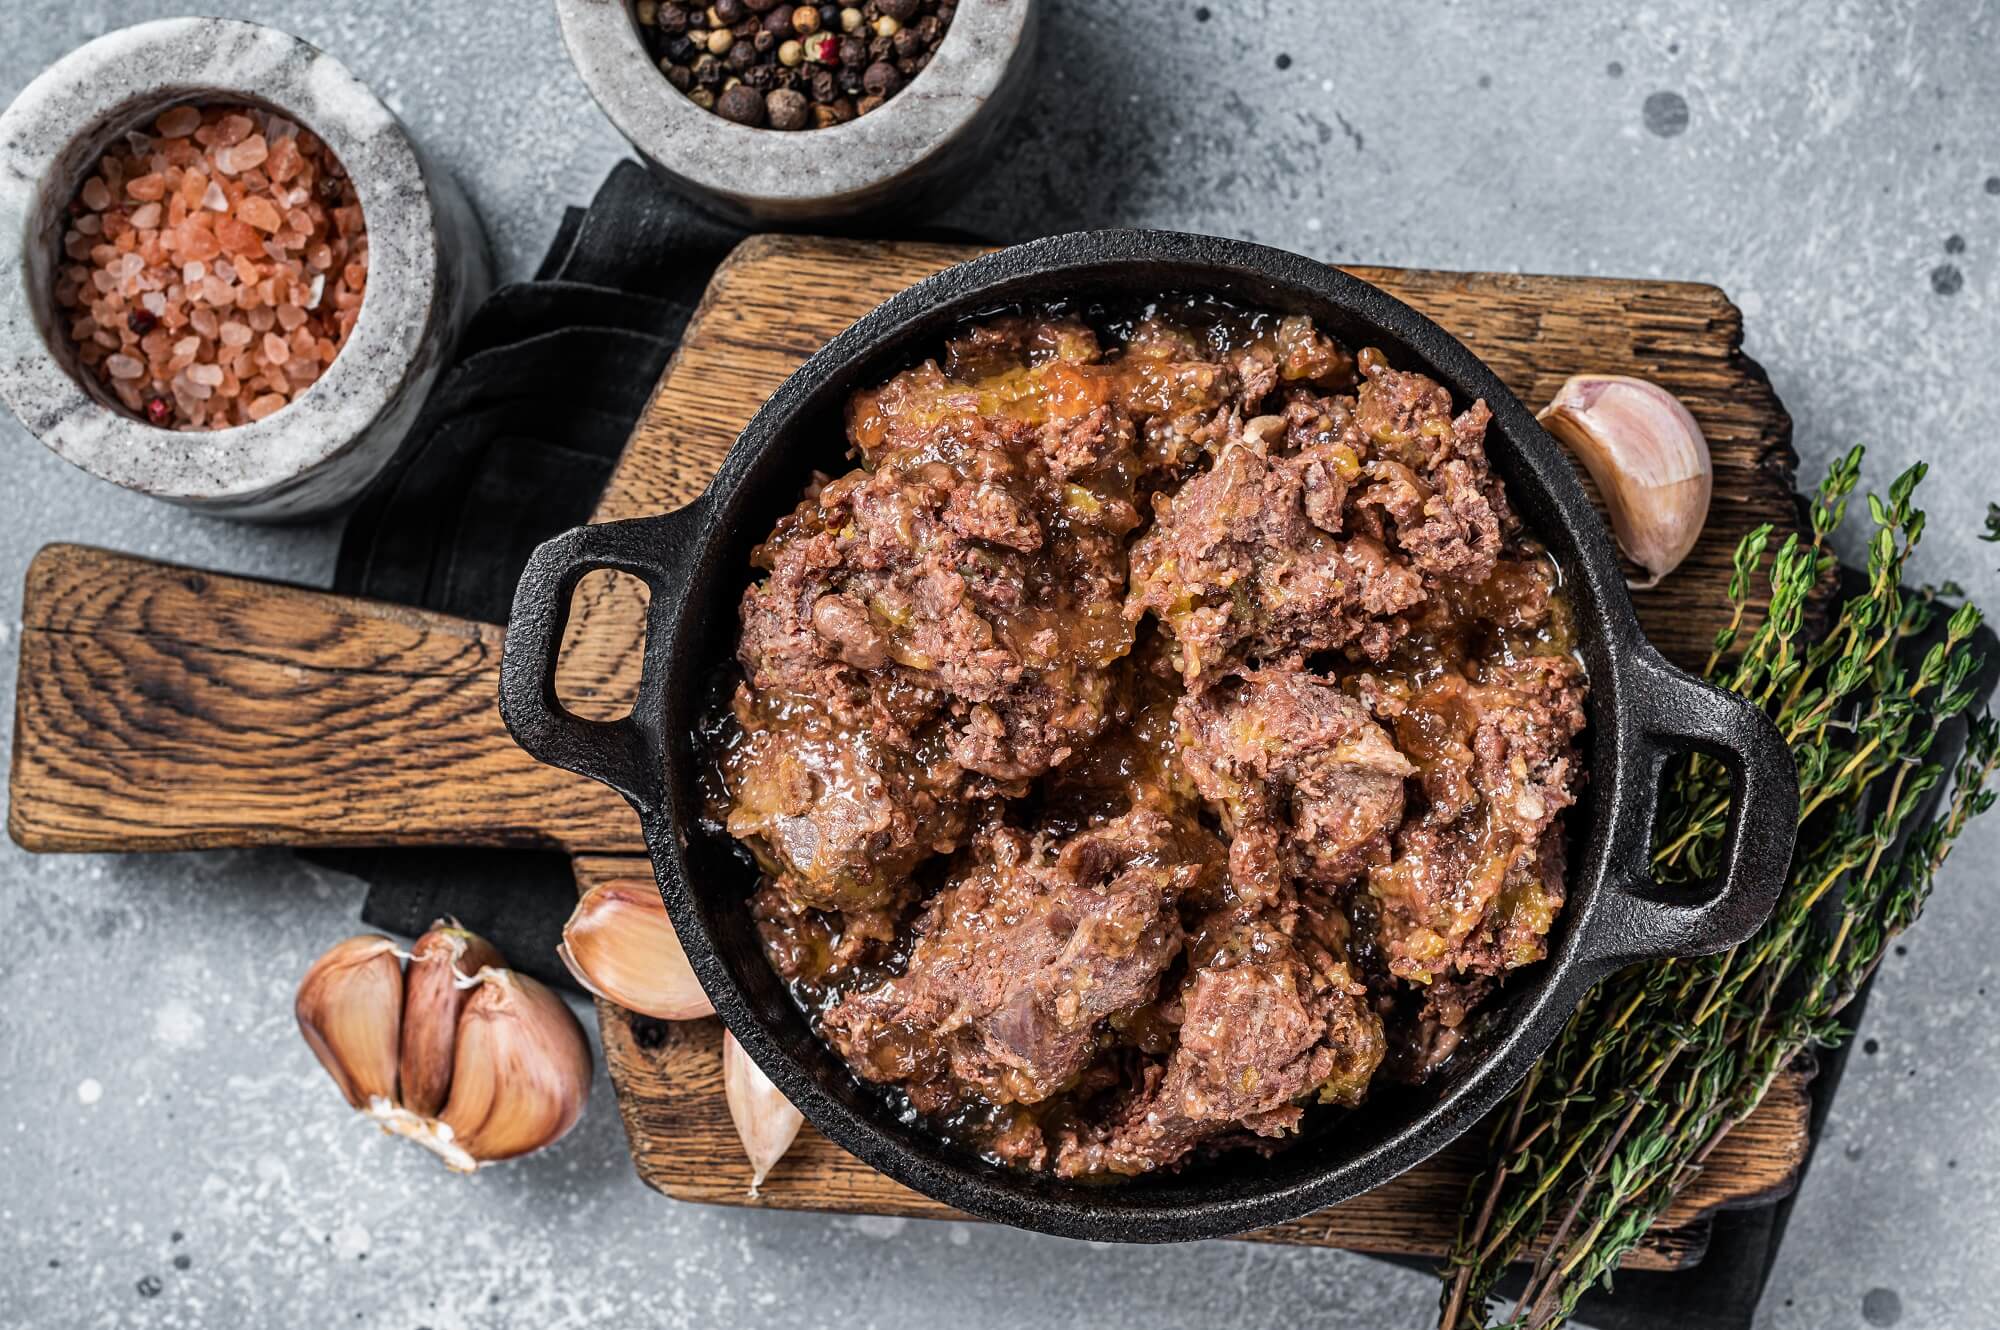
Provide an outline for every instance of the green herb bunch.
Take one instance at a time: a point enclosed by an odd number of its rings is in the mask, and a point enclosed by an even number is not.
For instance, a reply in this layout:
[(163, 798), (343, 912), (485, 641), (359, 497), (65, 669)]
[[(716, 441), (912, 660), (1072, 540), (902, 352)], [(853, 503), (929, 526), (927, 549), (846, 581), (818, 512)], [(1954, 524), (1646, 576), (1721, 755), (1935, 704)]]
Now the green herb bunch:
[[(1532, 1260), (1526, 1290), (1499, 1325), (1537, 1330), (1566, 1321), (1583, 1292), (1612, 1273), (1700, 1169), (1721, 1136), (1756, 1107), (1781, 1071), (1802, 1052), (1843, 1038), (1839, 1016), (1895, 937), (1914, 920), (1959, 833), (1996, 798), (1983, 787), (2000, 758), (2000, 724), (1987, 715), (1968, 717), (1979, 660), (1969, 642), (1982, 617), (1972, 604), (1947, 611), (1934, 592), (1905, 593), (1901, 578), (1926, 521), (1911, 499), (1926, 470), (1920, 463), (1896, 479), (1885, 498), (1866, 496), (1872, 533), (1862, 583), (1841, 602), (1829, 632), (1813, 640), (1807, 614), (1815, 588), (1836, 572), (1829, 544), (1860, 481), (1861, 448), (1835, 463), (1809, 506), (1809, 530), (1772, 548), (1769, 526), (1740, 542), (1730, 588), (1732, 623), (1717, 635), (1704, 677), (1761, 705), (1792, 748), (1801, 792), (1799, 836), (1787, 885), (1769, 922), (1750, 940), (1715, 956), (1634, 965), (1596, 988), (1531, 1073), (1494, 1130), (1488, 1167), (1471, 1185), (1445, 1278), (1440, 1330), (1488, 1327), (1490, 1291), (1512, 1263)], [(1730, 797), (1730, 776), (1716, 760), (1696, 757), (1677, 768), (1662, 791), (1654, 865), (1665, 884), (1709, 881), (1720, 868)], [(1967, 740), (1952, 772), (1930, 756), (1941, 726), (1963, 715)], [(1752, 586), (1768, 581), (1768, 611), (1746, 635)], [(1919, 814), (1947, 776), (1950, 782), (1929, 818)]]

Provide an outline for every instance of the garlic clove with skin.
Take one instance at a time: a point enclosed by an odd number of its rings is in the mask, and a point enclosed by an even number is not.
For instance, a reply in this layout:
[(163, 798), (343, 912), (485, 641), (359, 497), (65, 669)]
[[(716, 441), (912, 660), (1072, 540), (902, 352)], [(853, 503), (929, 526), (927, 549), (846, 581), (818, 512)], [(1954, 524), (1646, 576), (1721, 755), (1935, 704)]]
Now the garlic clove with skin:
[(353, 1108), (367, 1110), (377, 1104), (392, 1105), (397, 1101), (399, 1040), (404, 991), (399, 953), (392, 940), (375, 934), (343, 940), (316, 960), (302, 980), (295, 996), (295, 1014), (302, 1036)]
[(748, 1195), (755, 1197), (769, 1173), (794, 1142), (803, 1123), (803, 1117), (740, 1046), (733, 1034), (725, 1030), (723, 1037), (723, 1078), (727, 1106), (754, 1173)]
[(1620, 548), (1648, 574), (1636, 587), (1653, 587), (1685, 559), (1705, 525), (1712, 492), (1712, 460), (1702, 430), (1683, 404), (1666, 389), (1641, 378), (1606, 374), (1578, 374), (1568, 379), (1536, 418), (1572, 452), (1590, 474), (1606, 504)]
[(459, 1021), (472, 992), (469, 979), (483, 969), (505, 965), (499, 951), (489, 942), (452, 921), (439, 920), (412, 946), (405, 976), (399, 1063), (402, 1107), (424, 1117), (434, 1116), (443, 1108), (449, 1092)]
[(690, 1020), (714, 1014), (713, 1006), (700, 984), (676, 935), (657, 890), (649, 883), (605, 882), (591, 888), (580, 900), (564, 928), (558, 954), (581, 985), (599, 997), (633, 1011), (665, 1020)]
[(580, 1118), (589, 1090), (594, 1060), (580, 1023), (558, 995), (535, 980), (509, 970), (488, 967), (477, 974), (478, 983), (461, 1017), (449, 1099), (437, 1119), (449, 1150), (437, 1151), (454, 1170), (465, 1171), (542, 1148), (564, 1137)]

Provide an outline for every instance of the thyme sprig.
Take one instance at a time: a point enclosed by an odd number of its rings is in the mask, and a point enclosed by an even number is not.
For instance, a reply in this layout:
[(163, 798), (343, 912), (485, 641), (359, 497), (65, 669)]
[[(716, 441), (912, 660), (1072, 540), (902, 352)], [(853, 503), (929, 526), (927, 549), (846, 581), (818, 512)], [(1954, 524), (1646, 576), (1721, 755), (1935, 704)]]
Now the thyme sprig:
[[(1982, 618), (1972, 604), (1947, 611), (1936, 592), (1907, 593), (1903, 576), (1926, 523), (1913, 498), (1926, 470), (1919, 463), (1865, 502), (1873, 529), (1863, 573), (1823, 637), (1810, 639), (1806, 611), (1815, 588), (1836, 569), (1830, 544), (1860, 483), (1859, 447), (1834, 463), (1809, 505), (1807, 527), (1771, 549), (1772, 529), (1760, 526), (1738, 545), (1730, 585), (1731, 621), (1716, 637), (1704, 676), (1762, 706), (1792, 749), (1801, 791), (1800, 830), (1788, 883), (1770, 920), (1750, 940), (1715, 956), (1642, 963), (1613, 976), (1587, 997), (1494, 1128), (1489, 1166), (1469, 1187), (1458, 1238), (1446, 1268), (1440, 1330), (1487, 1328), (1489, 1295), (1510, 1264), (1533, 1257), (1525, 1291), (1499, 1324), (1510, 1330), (1537, 1330), (1566, 1321), (1584, 1291), (1610, 1275), (1690, 1182), (1727, 1131), (1754, 1110), (1782, 1071), (1804, 1051), (1837, 1043), (1845, 1034), (1838, 1019), (1893, 939), (1915, 920), (1959, 833), (1996, 799), (1984, 786), (2000, 760), (2000, 724), (1988, 715), (1967, 718), (1963, 752), (1949, 773), (1931, 755), (1942, 727), (1969, 711), (1980, 661), (1969, 643)], [(1654, 863), (1656, 878), (1669, 885), (1709, 881), (1721, 870), (1731, 783), (1721, 763), (1700, 756), (1679, 765), (1662, 790)], [(1768, 608), (1752, 628), (1753, 587), (1768, 586)], [(1948, 775), (1948, 793), (1928, 820), (1918, 815)]]

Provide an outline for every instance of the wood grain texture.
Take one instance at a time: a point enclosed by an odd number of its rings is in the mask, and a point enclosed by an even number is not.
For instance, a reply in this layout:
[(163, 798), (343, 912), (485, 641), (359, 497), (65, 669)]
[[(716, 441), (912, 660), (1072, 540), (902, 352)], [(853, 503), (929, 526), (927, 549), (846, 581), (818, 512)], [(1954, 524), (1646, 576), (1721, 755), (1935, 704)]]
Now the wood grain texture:
[(497, 688), (503, 629), (411, 609), (179, 567), (80, 546), (55, 545), (42, 550), (29, 566), (25, 591), (9, 821), (14, 840), (32, 851), (168, 850), (243, 845), (537, 845), (579, 850), (642, 850), (635, 815), (608, 787), (539, 763), (514, 744), (497, 715)]
[[(676, 1200), (770, 1208), (965, 1219), (970, 1217), (902, 1186), (864, 1164), (807, 1126), (755, 1198), (748, 1196), (749, 1170), (722, 1097), (720, 1057), (721, 1024), (715, 1020), (665, 1023), (598, 1003), (605, 1055), (640, 1177)], [(1678, 1199), (1660, 1227), (1627, 1263), (1634, 1268), (1676, 1268), (1698, 1259), (1705, 1232), (1699, 1220), (1716, 1209), (1774, 1199), (1789, 1191), (1804, 1152), (1809, 1106), (1801, 1076), (1788, 1075), (1775, 1086), (1757, 1112), (1722, 1141), (1705, 1170)], [(1254, 1240), (1429, 1256), (1444, 1251), (1455, 1233), (1459, 1205), (1477, 1165), (1478, 1143), (1468, 1139), (1379, 1189), (1304, 1219), (1252, 1235)], [(615, 880), (651, 887), (648, 861), (618, 857), (585, 857), (574, 860), (580, 889)]]

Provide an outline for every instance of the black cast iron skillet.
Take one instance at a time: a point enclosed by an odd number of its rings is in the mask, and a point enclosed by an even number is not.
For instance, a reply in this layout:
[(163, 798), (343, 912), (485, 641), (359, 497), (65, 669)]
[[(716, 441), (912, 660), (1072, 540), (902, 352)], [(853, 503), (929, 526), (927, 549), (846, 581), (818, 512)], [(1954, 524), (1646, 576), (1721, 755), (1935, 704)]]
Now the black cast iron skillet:
[[(954, 1207), (1018, 1226), (1087, 1240), (1170, 1241), (1229, 1235), (1291, 1220), (1379, 1185), (1429, 1156), (1497, 1106), (1551, 1041), (1589, 985), (1628, 961), (1715, 951), (1747, 937), (1769, 913), (1788, 867), (1798, 803), (1794, 769), (1783, 741), (1755, 708), (1670, 666), (1641, 635), (1611, 543), (1560, 449), (1483, 364), (1431, 322), (1372, 286), (1301, 256), (1235, 241), (1159, 232), (1109, 231), (1061, 236), (1018, 246), (947, 270), (895, 296), (832, 341), (788, 379), (750, 421), (703, 497), (674, 513), (575, 529), (540, 546), (520, 580), (505, 647), (500, 706), (511, 733), (536, 757), (612, 785), (638, 810), (662, 894), (684, 949), (723, 1020), (786, 1096), (829, 1138), (902, 1183)], [(1517, 974), (1445, 1068), (1422, 1088), (1381, 1087), (1359, 1111), (1308, 1113), (1303, 1139), (1272, 1158), (1230, 1152), (1175, 1173), (1112, 1185), (1068, 1183), (989, 1167), (905, 1122), (815, 1036), (762, 956), (744, 899), (754, 883), (739, 857), (695, 830), (699, 804), (689, 738), (714, 679), (732, 668), (738, 598), (750, 578), (749, 550), (795, 502), (812, 469), (847, 470), (841, 413), (846, 397), (933, 353), (962, 321), (1017, 303), (1146, 297), (1172, 292), (1205, 292), (1253, 307), (1304, 314), (1351, 347), (1378, 345), (1398, 368), (1422, 370), (1449, 387), (1460, 407), (1483, 398), (1494, 413), (1487, 447), (1517, 509), (1554, 555), (1572, 598), (1590, 684), (1588, 788), (1570, 817), (1569, 895), (1546, 962)], [(614, 723), (585, 720), (562, 709), (552, 682), (572, 591), (583, 574), (609, 568), (645, 579), (651, 594), (642, 676), (631, 715)], [(1692, 894), (1657, 888), (1647, 867), (1655, 800), (1665, 762), (1690, 749), (1721, 759), (1735, 780), (1723, 879)]]

